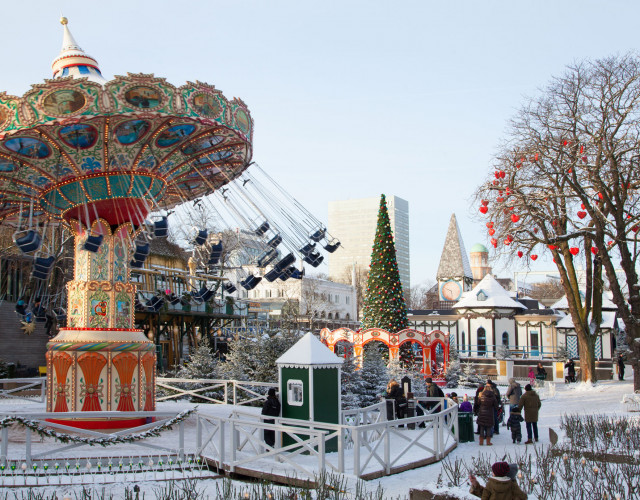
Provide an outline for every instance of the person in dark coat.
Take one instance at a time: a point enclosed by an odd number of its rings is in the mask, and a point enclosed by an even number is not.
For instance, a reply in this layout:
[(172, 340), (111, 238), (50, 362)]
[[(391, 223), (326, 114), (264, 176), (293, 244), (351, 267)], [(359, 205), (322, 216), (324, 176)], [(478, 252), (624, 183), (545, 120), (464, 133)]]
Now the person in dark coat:
[[(275, 388), (269, 388), (267, 398), (263, 405), (261, 414), (263, 415), (276, 417), (280, 416), (281, 405), (277, 397)], [(264, 429), (264, 441), (268, 446), (273, 447), (275, 443), (275, 430)], [(263, 422), (271, 424), (275, 423), (275, 419), (264, 419)]]
[(524, 420), (521, 414), (521, 410), (516, 404), (511, 407), (510, 415), (507, 421), (507, 429), (511, 430), (512, 439), (514, 444), (517, 442), (518, 444), (521, 442), (522, 436), (521, 424)]
[(532, 430), (535, 442), (538, 442), (538, 429), (537, 425), (539, 414), (539, 410), (541, 406), (541, 402), (539, 396), (529, 383), (525, 387), (525, 393), (521, 398), (518, 406), (520, 409), (524, 409), (524, 418), (526, 425), (528, 439), (524, 444), (533, 444), (532, 435)]
[[(444, 398), (445, 396), (443, 392), (437, 384), (433, 383), (433, 379), (429, 377), (425, 379), (426, 385), (426, 396), (430, 398)], [(430, 410), (430, 409), (434, 408), (431, 413), (437, 413), (441, 411), (441, 407), (440, 403), (432, 402), (428, 402), (425, 407)]]
[[(480, 395), (484, 390), (485, 387), (484, 384), (480, 384), (477, 389), (474, 398), (473, 406), (473, 410), (474, 416), (478, 417), (478, 413), (480, 408)], [(475, 434), (480, 434), (479, 423)]]
[(480, 446), (484, 444), (484, 440), (486, 437), (487, 445), (492, 445), (491, 440), (494, 428), (494, 417), (498, 404), (495, 394), (490, 385), (486, 385), (484, 391), (480, 394), (479, 401), (478, 422), (480, 434), (479, 441)]
[[(406, 407), (406, 399), (402, 389), (396, 380), (392, 379), (388, 383), (386, 392), (384, 398), (390, 402), (393, 401), (393, 406), (395, 413), (396, 418), (404, 418), (404, 410)], [(388, 420), (393, 419), (393, 412), (388, 411), (387, 416)]]
[(618, 372), (618, 378), (621, 382), (624, 378), (625, 367), (623, 355), (620, 353), (618, 356), (617, 360)]
[(539, 362), (536, 369), (536, 379), (542, 381), (546, 380), (547, 376), (547, 375), (546, 371), (541, 362)]
[(522, 388), (520, 384), (514, 378), (510, 378), (509, 381), (510, 385), (506, 392), (505, 396), (509, 399), (509, 404), (513, 405), (517, 405), (522, 395)]
[(493, 429), (494, 434), (499, 434), (499, 425), (500, 423), (498, 417), (498, 411), (501, 404), (501, 394), (496, 384), (492, 380), (488, 380), (486, 385), (490, 387), (494, 393), (498, 404), (495, 408), (494, 417), (494, 431)]
[(574, 359), (569, 359), (569, 360), (565, 365), (566, 370), (567, 368), (567, 381), (570, 382), (575, 382), (575, 374), (576, 376), (575, 368), (575, 364), (573, 360)]

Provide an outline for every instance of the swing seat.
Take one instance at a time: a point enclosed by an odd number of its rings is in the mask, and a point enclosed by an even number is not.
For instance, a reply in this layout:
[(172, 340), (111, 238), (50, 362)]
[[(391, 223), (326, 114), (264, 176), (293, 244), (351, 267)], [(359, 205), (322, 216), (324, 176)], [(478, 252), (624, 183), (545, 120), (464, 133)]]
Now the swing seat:
[(275, 260), (278, 256), (278, 252), (275, 248), (271, 248), (265, 252), (259, 257), (257, 265), (258, 267), (262, 268), (266, 266)]
[(295, 262), (295, 256), (291, 253), (290, 253), (283, 258), (274, 266), (274, 270), (275, 268), (279, 274), (280, 273)]
[(262, 278), (263, 277), (250, 275), (242, 281), (240, 282), (241, 286), (247, 290), (251, 290), (261, 282)]
[(200, 290), (196, 292), (192, 295), (192, 299), (197, 303), (199, 304), (203, 302), (206, 302), (212, 298), (214, 294), (214, 291), (210, 290), (205, 286), (203, 286)]
[(103, 241), (104, 237), (101, 233), (98, 235), (89, 235), (83, 245), (84, 249), (93, 253), (96, 253)]
[(321, 228), (310, 235), (309, 237), (312, 241), (317, 242), (321, 241), (324, 238), (326, 229), (322, 228)]
[(281, 271), (280, 271), (275, 268), (265, 274), (264, 277), (270, 283), (274, 281), (280, 277)]
[(67, 317), (66, 311), (61, 308), (57, 308), (53, 310), (56, 320), (58, 323), (62, 323), (66, 321)]
[(177, 305), (181, 303), (181, 299), (173, 293), (167, 295), (167, 299), (171, 305)]
[(308, 243), (300, 249), (300, 253), (304, 256), (307, 256), (311, 254), (315, 251), (315, 243)]
[(222, 255), (223, 249), (222, 241), (217, 243), (211, 246), (211, 251), (209, 259), (207, 265), (212, 266), (218, 264)]
[(153, 296), (153, 297), (148, 300), (147, 299), (146, 306), (147, 310), (149, 310), (153, 312), (157, 312), (160, 310), (164, 303), (164, 299), (161, 297), (157, 296)]
[(33, 318), (34, 316), (36, 322), (40, 322), (41, 323), (46, 321), (46, 310), (44, 307), (40, 306), (36, 308), (35, 308), (33, 312)]
[(300, 270), (298, 269), (294, 269), (291, 273), (290, 278), (295, 279), (301, 279), (303, 278), (305, 273), (304, 270), (305, 269)]
[(268, 222), (264, 221), (253, 233), (257, 236), (262, 236), (269, 230), (270, 226)]
[(153, 222), (153, 226), (154, 236), (159, 238), (168, 236), (168, 219), (165, 215), (159, 219)]
[(34, 230), (27, 230), (25, 231), (18, 231), (13, 234), (13, 241), (23, 253), (28, 254), (36, 251), (40, 248), (42, 240), (41, 235)]
[(237, 289), (235, 285), (233, 283), (229, 282), (225, 282), (223, 286), (225, 291), (229, 294), (234, 293)]
[(317, 267), (321, 264), (324, 259), (324, 257), (317, 252), (314, 252), (314, 253), (304, 257), (303, 261), (309, 264), (313, 267)]
[(55, 257), (51, 256), (43, 257), (39, 256), (34, 258), (34, 262), (32, 276), (33, 278), (41, 280), (47, 280), (53, 268)]
[(142, 268), (144, 263), (150, 252), (150, 244), (147, 242), (135, 242), (135, 249), (132, 258), (130, 262), (130, 267), (135, 268)]
[(199, 231), (194, 240), (194, 244), (200, 246), (204, 244), (205, 243), (208, 236), (208, 231), (205, 229)]
[(335, 252), (340, 245), (341, 244), (340, 241), (336, 240), (334, 241), (336, 242), (328, 243), (328, 244), (324, 246), (324, 248), (327, 252), (331, 253)]
[(276, 248), (282, 241), (282, 237), (280, 234), (276, 234), (267, 244), (267, 246), (271, 248)]

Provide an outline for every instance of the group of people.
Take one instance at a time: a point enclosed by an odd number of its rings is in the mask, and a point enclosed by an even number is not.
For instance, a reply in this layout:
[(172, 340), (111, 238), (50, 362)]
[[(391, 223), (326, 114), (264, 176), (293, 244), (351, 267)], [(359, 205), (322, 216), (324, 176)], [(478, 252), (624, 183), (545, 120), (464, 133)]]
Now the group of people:
[[(537, 425), (541, 400), (531, 384), (526, 384), (524, 395), (521, 385), (512, 377), (505, 396), (509, 400), (510, 414), (507, 423), (507, 427), (511, 432), (513, 443), (520, 443), (522, 439), (521, 422), (525, 422), (527, 433), (527, 440), (524, 444), (531, 444), (539, 441), (538, 429)], [(499, 435), (502, 408), (500, 391), (494, 382), (488, 380), (486, 384), (480, 384), (477, 389), (472, 410), (477, 417), (478, 428), (476, 432), (479, 436), (479, 444), (491, 446), (494, 433)], [(466, 411), (461, 405), (458, 411)], [(524, 419), (521, 413), (524, 409)], [(470, 405), (465, 407), (467, 410)]]

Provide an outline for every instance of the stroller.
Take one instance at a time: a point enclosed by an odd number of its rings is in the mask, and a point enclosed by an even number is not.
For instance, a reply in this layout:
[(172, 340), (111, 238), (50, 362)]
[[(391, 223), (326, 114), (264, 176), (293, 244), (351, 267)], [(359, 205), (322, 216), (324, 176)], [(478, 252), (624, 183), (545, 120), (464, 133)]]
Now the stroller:
[(500, 402), (498, 409), (497, 416), (498, 424), (505, 425), (506, 425), (504, 417), (505, 415), (505, 404), (508, 404), (508, 400), (504, 397), (503, 397)]

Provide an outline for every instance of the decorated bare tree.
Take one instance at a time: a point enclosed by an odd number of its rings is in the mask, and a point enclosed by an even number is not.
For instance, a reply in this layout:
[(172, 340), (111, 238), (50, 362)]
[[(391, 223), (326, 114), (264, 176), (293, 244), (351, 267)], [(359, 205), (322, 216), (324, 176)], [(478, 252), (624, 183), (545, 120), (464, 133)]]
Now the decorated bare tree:
[[(640, 63), (637, 57), (628, 55), (570, 65), (563, 76), (554, 78), (538, 97), (527, 102), (509, 125), (506, 139), (496, 155), (490, 177), (476, 192), (481, 212), (487, 216), (487, 226), (493, 247), (506, 258), (525, 258), (534, 260), (544, 252), (550, 252), (557, 267), (578, 338), (583, 380), (595, 380), (593, 347), (600, 327), (604, 270), (620, 316), (625, 324), (635, 375), (635, 387), (640, 390), (640, 373), (638, 369), (640, 327), (640, 301), (637, 270), (638, 246), (637, 232), (640, 227), (639, 195), (640, 83)], [(624, 275), (621, 280), (615, 273), (619, 265)], [(585, 266), (581, 280), (577, 265)]]

